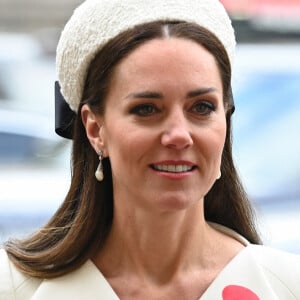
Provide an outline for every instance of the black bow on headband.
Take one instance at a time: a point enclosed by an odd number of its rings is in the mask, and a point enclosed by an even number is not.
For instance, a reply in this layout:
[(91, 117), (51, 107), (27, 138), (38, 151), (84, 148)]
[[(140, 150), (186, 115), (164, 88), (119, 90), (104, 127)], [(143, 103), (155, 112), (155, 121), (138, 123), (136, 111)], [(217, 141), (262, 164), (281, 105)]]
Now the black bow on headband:
[(72, 139), (73, 133), (73, 124), (76, 116), (76, 112), (72, 111), (61, 93), (60, 85), (59, 84), (57, 80), (55, 83), (55, 132), (60, 136), (64, 138), (71, 139)]

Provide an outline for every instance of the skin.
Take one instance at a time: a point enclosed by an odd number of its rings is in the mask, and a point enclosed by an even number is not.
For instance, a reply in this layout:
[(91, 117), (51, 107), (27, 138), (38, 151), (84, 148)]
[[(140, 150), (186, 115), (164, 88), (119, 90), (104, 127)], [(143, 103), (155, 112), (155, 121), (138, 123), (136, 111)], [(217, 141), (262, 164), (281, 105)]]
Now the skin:
[[(95, 115), (86, 104), (82, 109), (82, 117), (89, 140), (96, 151), (100, 149), (110, 158), (112, 168), (114, 196), (114, 218), (111, 232), (104, 247), (93, 260), (107, 279), (120, 298), (125, 299), (198, 299), (221, 270), (243, 247), (240, 243), (212, 228), (204, 219), (203, 205), (204, 197), (218, 177), (226, 132), (226, 124), (221, 77), (214, 57), (201, 46), (192, 41), (174, 38), (152, 40), (137, 48), (121, 61), (115, 70), (105, 104), (105, 112), (103, 116)], [(178, 173), (155, 170), (154, 165), (177, 165), (192, 165), (192, 171)]]

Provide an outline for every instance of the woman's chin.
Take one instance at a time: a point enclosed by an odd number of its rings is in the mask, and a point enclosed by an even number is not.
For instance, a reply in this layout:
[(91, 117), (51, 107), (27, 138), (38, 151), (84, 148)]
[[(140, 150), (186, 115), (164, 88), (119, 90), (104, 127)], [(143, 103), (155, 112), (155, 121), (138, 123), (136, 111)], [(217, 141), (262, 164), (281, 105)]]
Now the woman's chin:
[(161, 196), (158, 202), (158, 205), (161, 210), (165, 212), (173, 212), (185, 210), (192, 208), (196, 208), (194, 207), (200, 204), (199, 198), (194, 198), (188, 197), (185, 195), (164, 195), (162, 198)]

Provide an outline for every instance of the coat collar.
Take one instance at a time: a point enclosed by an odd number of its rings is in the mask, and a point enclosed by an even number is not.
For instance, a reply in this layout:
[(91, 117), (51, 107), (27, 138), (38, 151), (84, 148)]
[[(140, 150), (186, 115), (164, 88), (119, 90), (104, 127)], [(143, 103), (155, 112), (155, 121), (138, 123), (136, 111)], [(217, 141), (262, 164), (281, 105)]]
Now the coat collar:
[(257, 251), (260, 246), (254, 245), (250, 245), (245, 248), (230, 261), (227, 265), (219, 274), (211, 284), (199, 300), (209, 300), (213, 299), (217, 300), (238, 299), (247, 299), (251, 300), (268, 299), (278, 299), (268, 281), (269, 280), (266, 274), (268, 273), (262, 265), (257, 257)]
[(85, 299), (94, 300), (98, 299), (113, 300), (119, 300), (119, 299), (101, 273), (95, 266), (92, 261), (88, 260), (82, 267), (70, 273), (60, 277), (48, 280), (44, 280), (36, 291), (31, 300), (64, 300)]
[[(104, 277), (91, 260), (89, 260), (78, 269), (61, 277), (47, 280), (43, 280), (31, 299), (32, 300), (50, 300), (54, 299), (59, 300), (66, 300), (85, 299), (94, 300), (98, 299), (111, 300), (120, 300)], [(247, 247), (238, 254), (219, 275), (213, 283), (208, 288), (200, 300), (221, 299), (220, 296), (224, 287), (224, 278), (232, 279), (228, 283), (232, 283), (233, 276), (227, 276), (228, 270), (231, 275), (235, 274), (234, 270), (239, 269), (240, 260), (239, 258), (245, 254), (243, 254), (249, 246), (249, 242), (234, 231), (221, 225), (214, 223), (209, 223), (218, 230), (234, 238), (239, 241)], [(252, 280), (252, 276), (246, 276), (244, 277)], [(244, 283), (247, 287), (249, 282)]]
[[(238, 240), (246, 247), (238, 254), (234, 257), (211, 284), (203, 295), (198, 300), (209, 300), (214, 299), (219, 300), (232, 299), (224, 297), (224, 292), (234, 295), (239, 294), (241, 299), (275, 299), (273, 292), (266, 284), (265, 272), (256, 256), (257, 251), (256, 246), (250, 245), (248, 241), (233, 231), (223, 226), (217, 224), (211, 223), (213, 227)], [(90, 259), (85, 264), (78, 269), (72, 272), (60, 277), (48, 280), (43, 280), (39, 287), (34, 294), (31, 300), (69, 300), (84, 299), (95, 300), (99, 299), (108, 300), (120, 300), (101, 272), (97, 268)]]
[[(257, 260), (255, 249), (258, 246), (250, 245), (244, 249), (235, 257), (228, 264), (219, 274), (199, 300), (209, 300), (214, 299), (218, 300), (231, 299), (239, 294), (240, 299), (276, 299), (274, 292), (268, 285), (266, 278), (266, 271)], [(48, 280), (43, 280), (39, 287), (34, 294), (31, 300), (71, 300), (82, 299), (97, 300), (101, 299), (106, 300), (120, 300), (102, 274), (93, 263), (89, 259), (83, 266), (73, 272), (57, 278)]]

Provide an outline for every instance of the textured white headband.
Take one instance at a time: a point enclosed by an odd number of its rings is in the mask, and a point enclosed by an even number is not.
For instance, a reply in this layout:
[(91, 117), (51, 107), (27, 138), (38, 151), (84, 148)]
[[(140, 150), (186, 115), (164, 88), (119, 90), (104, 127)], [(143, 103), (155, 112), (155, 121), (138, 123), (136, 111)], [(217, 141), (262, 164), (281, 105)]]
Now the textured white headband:
[(222, 4), (217, 0), (153, 0), (149, 1), (143, 0), (87, 0), (77, 8), (71, 18), (66, 25), (62, 33), (57, 47), (56, 66), (57, 74), (62, 94), (72, 110), (76, 112), (81, 99), (88, 68), (92, 60), (96, 54), (106, 42), (123, 31), (139, 24), (159, 20), (179, 20), (196, 23), (204, 27), (216, 35), (225, 47), (232, 65), (236, 45), (234, 31), (232, 27), (231, 22)]

